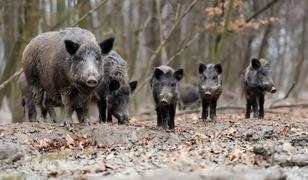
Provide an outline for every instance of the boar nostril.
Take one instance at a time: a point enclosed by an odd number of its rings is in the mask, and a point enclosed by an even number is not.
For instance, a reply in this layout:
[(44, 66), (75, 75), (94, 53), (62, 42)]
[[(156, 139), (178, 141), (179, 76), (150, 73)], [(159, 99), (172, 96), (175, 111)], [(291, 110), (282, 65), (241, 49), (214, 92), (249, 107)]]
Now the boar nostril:
[(88, 85), (86, 86), (92, 87), (96, 87), (98, 83), (98, 81), (92, 76), (90, 76), (87, 80), (86, 84)]
[(271, 92), (272, 93), (276, 93), (277, 91), (278, 90), (274, 87), (272, 87)]
[(161, 104), (166, 105), (168, 104), (168, 101), (166, 99), (162, 99), (161, 102)]
[(205, 93), (206, 94), (204, 95), (208, 97), (212, 95), (211, 94), (209, 91), (206, 91)]

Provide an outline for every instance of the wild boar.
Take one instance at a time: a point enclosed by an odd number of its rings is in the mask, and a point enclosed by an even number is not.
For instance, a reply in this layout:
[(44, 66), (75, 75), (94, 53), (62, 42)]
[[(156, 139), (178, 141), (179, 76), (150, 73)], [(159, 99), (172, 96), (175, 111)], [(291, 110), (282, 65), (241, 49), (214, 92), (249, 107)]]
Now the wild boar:
[(222, 72), (222, 68), (221, 64), (201, 64), (203, 63), (199, 64), (199, 93), (202, 100), (202, 115), (201, 117), (204, 122), (207, 119), (208, 115), (208, 107), (210, 107), (210, 118), (215, 120), (216, 116), (216, 110), (217, 102), (222, 92), (222, 78), (221, 76)]
[[(264, 104), (265, 100), (264, 97), (266, 92), (275, 93), (276, 93), (277, 90), (272, 79), (271, 66), (271, 62), (265, 59), (252, 58), (250, 63), (248, 67), (246, 69), (244, 74), (243, 83), (244, 91), (246, 99), (246, 109), (245, 118), (250, 118), (251, 108), (253, 109), (254, 117), (255, 118), (264, 118)], [(258, 103), (259, 105), (259, 112), (258, 109)]]
[(91, 98), (102, 77), (102, 69), (101, 56), (110, 52), (113, 46), (114, 38), (110, 38), (98, 44), (96, 39), (92, 33), (86, 30), (79, 28), (68, 28), (61, 31), (47, 32), (39, 35), (30, 41), (23, 52), (22, 59), (22, 63), (26, 78), (35, 103), (36, 117), (36, 121), (44, 121), (43, 112), (44, 106), (43, 102), (44, 98), (44, 92), (46, 97), (51, 98), (52, 101), (57, 102), (61, 99), (61, 103), (63, 103), (65, 115), (64, 124), (69, 126), (72, 122), (72, 115), (73, 111), (77, 112), (78, 120), (89, 125), (89, 116), (88, 111)]
[(128, 73), (128, 69), (126, 61), (117, 53), (114, 51), (112, 51), (106, 55), (102, 57), (104, 73), (103, 79), (96, 92), (99, 99), (98, 104), (99, 112), (99, 116), (100, 122), (112, 122), (112, 116), (115, 116), (117, 119), (119, 124), (124, 124), (128, 122), (129, 118), (129, 102), (130, 96), (133, 92), (137, 86), (137, 81), (133, 81), (129, 82)]
[(168, 66), (163, 65), (156, 68), (153, 75), (151, 79), (151, 86), (154, 99), (156, 108), (157, 118), (157, 127), (162, 127), (165, 129), (175, 129), (175, 124), (174, 120), (176, 111), (176, 107), (179, 95), (178, 88), (178, 83), (182, 78), (184, 74), (183, 69), (179, 69), (175, 71), (175, 70)]

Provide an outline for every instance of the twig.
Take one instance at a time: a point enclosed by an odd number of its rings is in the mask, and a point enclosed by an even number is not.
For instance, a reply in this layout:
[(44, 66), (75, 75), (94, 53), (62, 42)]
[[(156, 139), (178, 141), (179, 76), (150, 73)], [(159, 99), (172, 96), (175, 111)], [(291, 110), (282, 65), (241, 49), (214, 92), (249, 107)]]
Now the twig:
[[(160, 44), (156, 50), (155, 51), (150, 58), (148, 65), (145, 69), (146, 70), (150, 68), (153, 64), (154, 61), (161, 50), (164, 46), (166, 42), (167, 42), (174, 31), (183, 18), (185, 17), (196, 4), (199, 0), (194, 0), (179, 18), (176, 19), (176, 21), (171, 28), (166, 37)], [(146, 78), (144, 82), (140, 85), (138, 87), (136, 91), (136, 94), (142, 89), (148, 79)], [(147, 77), (146, 75), (145, 77)]]
[[(182, 52), (183, 54), (184, 50), (188, 48), (201, 33), (196, 33), (193, 38), (182, 47), (183, 48), (178, 49), (178, 51), (167, 61), (166, 65), (168, 65), (176, 59), (176, 57), (178, 57)], [(143, 82), (139, 85), (137, 85), (141, 88), (137, 88), (137, 90), (135, 91), (135, 95), (136, 94), (141, 90), (144, 85), (148, 83), (148, 82), (151, 78), (151, 75), (148, 75)]]
[(246, 23), (251, 21), (251, 20), (255, 18), (268, 9), (280, 0), (274, 0), (272, 1), (265, 6), (261, 9), (259, 10), (247, 19), (246, 18)]
[(104, 5), (107, 1), (108, 0), (104, 0), (102, 1), (94, 8), (89, 11), (84, 15), (76, 22), (71, 26), (76, 26), (86, 19), (88, 16), (94, 12), (99, 8)]
[(273, 102), (270, 106), (271, 107), (275, 104), (284, 100), (287, 99), (294, 88), (296, 84), (296, 83), (294, 80), (290, 88), (284, 97)]
[(22, 67), (21, 69), (20, 67), (19, 71), (16, 72), (5, 81), (0, 85), (0, 90), (1, 90), (7, 86), (5, 85), (7, 85), (14, 79), (20, 75), (23, 71)]

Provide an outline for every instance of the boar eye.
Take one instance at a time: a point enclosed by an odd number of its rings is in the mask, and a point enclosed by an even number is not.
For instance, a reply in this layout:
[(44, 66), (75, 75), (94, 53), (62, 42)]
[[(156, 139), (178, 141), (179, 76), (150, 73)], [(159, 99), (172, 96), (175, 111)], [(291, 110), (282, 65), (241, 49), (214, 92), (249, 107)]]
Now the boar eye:
[(213, 79), (211, 80), (216, 80), (218, 78), (215, 76), (211, 78)]
[(174, 87), (176, 86), (176, 83), (171, 83), (171, 86)]

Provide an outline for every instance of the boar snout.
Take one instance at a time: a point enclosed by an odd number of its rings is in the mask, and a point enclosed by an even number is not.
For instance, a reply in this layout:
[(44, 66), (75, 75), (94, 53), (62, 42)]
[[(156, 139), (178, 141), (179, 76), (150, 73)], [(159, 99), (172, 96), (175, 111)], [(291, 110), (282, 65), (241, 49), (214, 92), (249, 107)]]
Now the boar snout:
[(205, 94), (206, 97), (210, 97), (211, 96), (211, 92), (210, 91), (206, 91)]
[(86, 82), (87, 86), (92, 87), (96, 87), (98, 84), (98, 80), (93, 76), (89, 76)]
[(270, 92), (272, 93), (276, 93), (277, 91), (277, 90), (274, 86), (272, 87)]
[(160, 94), (161, 99), (160, 102), (162, 105), (167, 105), (171, 103), (172, 95), (171, 93), (166, 93), (168, 94)]

